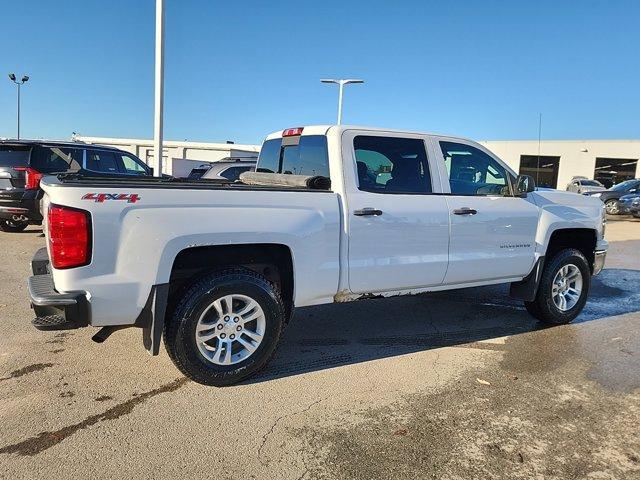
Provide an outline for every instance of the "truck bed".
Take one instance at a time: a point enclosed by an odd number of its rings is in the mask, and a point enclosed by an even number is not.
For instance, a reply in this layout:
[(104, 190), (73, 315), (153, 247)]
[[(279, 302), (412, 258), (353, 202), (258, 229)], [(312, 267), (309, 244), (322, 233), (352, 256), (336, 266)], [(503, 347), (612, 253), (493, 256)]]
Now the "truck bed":
[(144, 176), (128, 178), (104, 175), (93, 175), (85, 173), (66, 173), (57, 175), (60, 185), (85, 186), (108, 188), (133, 188), (207, 190), (237, 190), (260, 191), (278, 191), (327, 192), (327, 190), (286, 186), (262, 185), (248, 185), (238, 181), (234, 182), (220, 179), (205, 179), (191, 180), (179, 178), (167, 178)]

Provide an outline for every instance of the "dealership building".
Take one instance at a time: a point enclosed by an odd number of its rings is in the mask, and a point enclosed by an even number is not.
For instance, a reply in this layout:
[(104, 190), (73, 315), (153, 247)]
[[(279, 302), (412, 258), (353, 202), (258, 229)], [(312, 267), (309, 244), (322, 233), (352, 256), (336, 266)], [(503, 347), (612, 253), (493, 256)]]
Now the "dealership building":
[(609, 187), (616, 183), (633, 178), (640, 178), (640, 171), (638, 159), (640, 159), (640, 140), (573, 140), (535, 141), (481, 141), (480, 143), (498, 156), (517, 172), (530, 175), (535, 178), (538, 185), (564, 190), (573, 176), (580, 176), (597, 180)]
[[(538, 185), (554, 188), (565, 189), (573, 176), (581, 176), (600, 181), (607, 187), (631, 178), (640, 178), (640, 140), (578, 140), (514, 141), (492, 141), (479, 142), (493, 152), (517, 172), (533, 176)], [(214, 143), (179, 141), (164, 141), (163, 146), (163, 172), (178, 177), (186, 177), (192, 169), (207, 163), (218, 161), (227, 158), (256, 159), (261, 146), (231, 143)], [(152, 167), (157, 167), (154, 155), (153, 141), (149, 140), (78, 136), (73, 139), (87, 143), (114, 146), (133, 153)]]

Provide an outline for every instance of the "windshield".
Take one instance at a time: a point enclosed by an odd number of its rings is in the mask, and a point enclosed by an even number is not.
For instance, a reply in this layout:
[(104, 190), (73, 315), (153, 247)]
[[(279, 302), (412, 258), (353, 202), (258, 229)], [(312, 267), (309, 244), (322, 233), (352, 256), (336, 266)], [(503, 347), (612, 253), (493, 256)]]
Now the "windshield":
[(582, 180), (581, 183), (584, 186), (603, 186), (600, 182), (593, 180)]
[(621, 191), (626, 190), (633, 187), (636, 182), (635, 180), (628, 180), (611, 187), (611, 190), (616, 191)]
[(31, 147), (22, 146), (10, 146), (0, 146), (0, 167), (24, 167), (28, 165)]

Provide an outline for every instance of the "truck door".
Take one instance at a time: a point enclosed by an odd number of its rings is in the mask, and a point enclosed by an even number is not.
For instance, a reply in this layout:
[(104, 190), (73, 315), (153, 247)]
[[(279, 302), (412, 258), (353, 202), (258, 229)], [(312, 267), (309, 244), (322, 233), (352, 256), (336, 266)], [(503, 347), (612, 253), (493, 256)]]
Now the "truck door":
[(424, 138), (417, 135), (393, 134), (347, 130), (342, 135), (343, 172), (346, 185), (353, 185), (345, 200), (347, 220), (348, 252), (348, 277), (350, 290), (355, 293), (370, 293), (418, 288), (442, 284), (448, 263), (449, 217), (445, 196), (433, 194), (441, 190), (440, 178), (428, 157)]
[(437, 154), (443, 155), (440, 166), (447, 170), (440, 175), (449, 179), (450, 193), (447, 197), (451, 226), (449, 253), (449, 264), (444, 284), (452, 284), (522, 277), (528, 273), (533, 266), (536, 246), (535, 238), (540, 211), (531, 198), (516, 197), (512, 195), (511, 183), (515, 179), (508, 169), (486, 151), (464, 141), (441, 139), (434, 139)]

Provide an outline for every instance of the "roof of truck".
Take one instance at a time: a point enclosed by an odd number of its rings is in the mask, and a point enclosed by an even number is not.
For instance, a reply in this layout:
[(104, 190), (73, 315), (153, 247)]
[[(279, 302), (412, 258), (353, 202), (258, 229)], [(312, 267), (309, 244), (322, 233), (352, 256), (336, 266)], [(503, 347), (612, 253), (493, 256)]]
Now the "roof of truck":
[[(359, 130), (379, 132), (398, 133), (418, 135), (438, 136), (450, 138), (466, 139), (463, 137), (452, 135), (431, 133), (418, 131), (394, 129), (356, 125), (302, 125), (289, 128), (302, 128), (303, 130), (301, 135), (326, 135), (330, 129), (336, 129), (341, 132), (347, 130)], [(276, 131), (268, 134), (265, 140), (268, 140), (282, 137), (286, 129)]]

